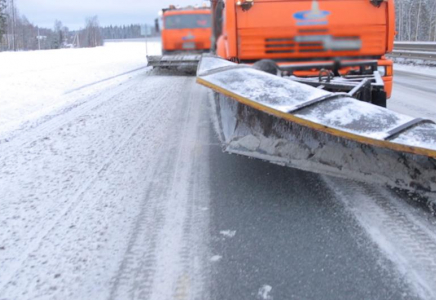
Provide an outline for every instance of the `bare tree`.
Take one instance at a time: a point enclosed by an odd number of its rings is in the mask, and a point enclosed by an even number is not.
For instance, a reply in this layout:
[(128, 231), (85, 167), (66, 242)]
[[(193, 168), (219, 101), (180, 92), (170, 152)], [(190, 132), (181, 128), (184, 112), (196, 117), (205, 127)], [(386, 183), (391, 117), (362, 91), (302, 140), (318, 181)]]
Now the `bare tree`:
[(402, 32), (403, 20), (403, 6), (404, 6), (402, 1), (401, 0), (397, 6), (396, 13), (397, 17), (396, 19), (397, 23), (396, 26), (398, 29), (398, 34), (400, 39), (402, 38), (401, 36)]
[(67, 42), (68, 44), (69, 28), (65, 26), (64, 26), (62, 26), (61, 31), (62, 42), (64, 46)]
[(12, 40), (13, 50), (15, 51), (17, 50), (16, 39), (16, 35), (15, 30), (16, 32), (16, 19), (17, 11), (15, 6), (15, 2), (14, 0), (10, 0), (10, 6), (12, 19), (11, 17), (11, 24), (10, 29), (11, 27)]
[(430, 41), (433, 39), (432, 32), (434, 29), (435, 23), (436, 5), (436, 1), (432, 1), (429, 5), (428, 7), (429, 15), (428, 34), (428, 41)]
[(421, 12), (422, 0), (419, 0), (418, 12), (416, 20), (416, 26), (415, 37), (415, 41), (419, 40), (418, 39), (419, 30), (420, 26), (420, 20)]
[(61, 21), (57, 20), (55, 20), (54, 27), (54, 31), (53, 48), (58, 49), (62, 47), (64, 43), (64, 32), (62, 31), (63, 25)]
[(16, 5), (18, 1), (14, 0), (0, 0), (0, 51), (28, 50), (45, 49), (55, 49), (64, 46), (69, 40), (72, 41), (73, 35), (69, 32), (68, 28), (62, 25), (62, 22), (56, 20), (54, 29), (40, 28), (31, 23), (24, 15), (20, 15)]
[(436, 0), (395, 0), (396, 10), (396, 27), (398, 32), (397, 36), (397, 40), (406, 41), (436, 41)]
[(3, 39), (3, 35), (6, 34), (6, 26), (7, 16), (6, 11), (7, 5), (6, 0), (0, 0), (0, 47)]
[(95, 47), (103, 45), (103, 41), (101, 33), (100, 28), (98, 17), (99, 16), (94, 16), (86, 19), (85, 24), (85, 28), (79, 36), (80, 38), (80, 42), (79, 42), (82, 47)]

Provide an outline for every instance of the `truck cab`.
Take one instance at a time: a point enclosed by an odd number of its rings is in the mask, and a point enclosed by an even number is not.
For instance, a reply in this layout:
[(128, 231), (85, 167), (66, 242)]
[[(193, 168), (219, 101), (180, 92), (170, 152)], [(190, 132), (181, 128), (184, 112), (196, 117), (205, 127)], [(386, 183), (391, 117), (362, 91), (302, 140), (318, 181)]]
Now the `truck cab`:
[(357, 75), (378, 70), (384, 83), (384, 89), (389, 99), (392, 89), (393, 62), (384, 56), (393, 50), (395, 31), (395, 9), (393, 0), (229, 0), (225, 1), (215, 1), (213, 9), (214, 13), (214, 45), (217, 55), (236, 62), (251, 63), (264, 59), (272, 60), (282, 67), (291, 71), (294, 76), (316, 76), (321, 68), (325, 68), (329, 63), (333, 66), (340, 66), (336, 72), (342, 75), (349, 74)]
[(163, 23), (162, 34), (162, 46), (163, 54), (168, 54), (176, 52), (184, 53), (185, 52), (206, 52), (210, 50), (211, 44), (211, 10), (208, 8), (197, 8), (191, 7), (179, 9), (172, 7), (163, 10), (162, 19)]

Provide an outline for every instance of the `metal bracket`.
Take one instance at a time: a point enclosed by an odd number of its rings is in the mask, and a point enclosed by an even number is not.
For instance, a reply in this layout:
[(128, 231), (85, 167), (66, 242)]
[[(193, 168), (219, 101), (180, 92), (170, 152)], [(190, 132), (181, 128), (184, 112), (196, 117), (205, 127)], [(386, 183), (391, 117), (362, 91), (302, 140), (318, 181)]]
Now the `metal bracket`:
[(365, 79), (364, 79), (356, 86), (349, 92), (348, 93), (349, 96), (352, 97), (361, 90), (365, 88), (365, 87), (368, 83), (371, 84), (371, 79), (367, 78)]
[(301, 103), (297, 105), (289, 110), (288, 109), (288, 113), (294, 113), (298, 111), (308, 107), (322, 102), (329, 101), (337, 99), (346, 98), (348, 98), (348, 94), (344, 93), (332, 93), (334, 94), (330, 94)]
[[(323, 69), (320, 70), (318, 78), (320, 83), (327, 82), (325, 83), (330, 83), (333, 78), (335, 77), (333, 73), (329, 70), (327, 70), (323, 68)], [(324, 79), (325, 77), (325, 81)]]
[(435, 124), (432, 120), (429, 120), (420, 118), (416, 118), (389, 131), (384, 139), (384, 140), (389, 141), (394, 139), (399, 135), (404, 132), (409, 130), (419, 125), (426, 123)]

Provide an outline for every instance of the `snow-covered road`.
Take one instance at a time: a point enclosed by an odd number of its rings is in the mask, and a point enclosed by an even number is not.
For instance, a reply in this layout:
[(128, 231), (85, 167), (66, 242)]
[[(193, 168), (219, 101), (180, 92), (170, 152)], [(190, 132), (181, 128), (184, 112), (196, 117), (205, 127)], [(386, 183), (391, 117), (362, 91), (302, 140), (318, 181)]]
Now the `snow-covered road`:
[[(145, 46), (139, 43), (119, 43), (81, 53), (88, 64), (67, 68), (68, 60), (60, 59), (66, 65), (41, 72), (40, 80), (31, 80), (31, 68), (22, 66), (21, 71), (31, 90), (0, 86), (0, 92), (15, 98), (0, 98), (0, 299), (177, 299), (366, 299), (433, 299), (436, 295), (436, 222), (433, 216), (413, 201), (414, 196), (397, 193), (383, 187), (373, 186), (313, 174), (223, 153), (210, 123), (207, 90), (195, 84), (195, 78), (172, 74), (160, 74), (144, 68)], [(49, 87), (51, 81), (55, 82), (53, 90), (41, 91), (38, 86)], [(10, 83), (21, 77), (13, 71)], [(74, 77), (81, 81), (74, 85), (68, 80)], [(100, 63), (92, 64), (97, 55), (102, 57)], [(114, 55), (125, 50), (129, 57)], [(0, 77), (7, 78), (7, 72), (0, 71)], [(73, 75), (80, 70), (85, 73), (81, 76)], [(398, 109), (405, 109), (399, 100)]]
[[(414, 69), (414, 68), (406, 66), (402, 66), (395, 72), (394, 81), (394, 88), (392, 98), (388, 100), (388, 108), (401, 113), (415, 117), (427, 118), (436, 121), (436, 84), (436, 69), (431, 72), (425, 70), (429, 68)], [(417, 74), (420, 69), (424, 73)]]
[(204, 97), (204, 90), (193, 83), (194, 78), (178, 77), (163, 78), (142, 73), (127, 84), (115, 88), (104, 97), (98, 97), (53, 118), (25, 135), (25, 139), (19, 136), (0, 146), (0, 181), (1, 207), (0, 256), (1, 263), (0, 294), (8, 299), (35, 299), (39, 298), (72, 299), (125, 299), (129, 298), (168, 299), (173, 296), (175, 286), (180, 295), (190, 296), (203, 286), (195, 275), (201, 268), (206, 251), (200, 249), (206, 239), (203, 234), (207, 202), (205, 184), (208, 174), (207, 167), (199, 165), (199, 157), (208, 154), (203, 150), (200, 124), (207, 115), (197, 101)]

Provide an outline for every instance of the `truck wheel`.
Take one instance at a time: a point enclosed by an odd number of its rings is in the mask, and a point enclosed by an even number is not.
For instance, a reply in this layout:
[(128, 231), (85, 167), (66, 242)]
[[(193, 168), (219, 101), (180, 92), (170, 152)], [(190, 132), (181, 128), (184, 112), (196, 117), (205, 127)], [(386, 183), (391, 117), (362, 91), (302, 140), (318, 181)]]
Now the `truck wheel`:
[(280, 75), (280, 70), (278, 66), (275, 61), (269, 59), (266, 59), (258, 61), (257, 62), (253, 64), (253, 68), (260, 70), (273, 75)]
[(372, 103), (378, 106), (386, 108), (387, 106), (387, 95), (385, 91), (373, 91), (372, 94)]

